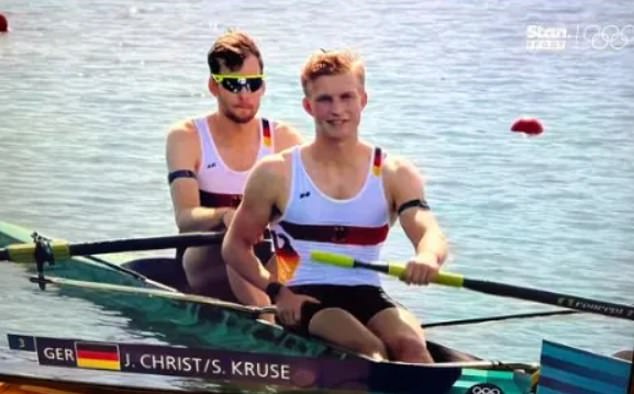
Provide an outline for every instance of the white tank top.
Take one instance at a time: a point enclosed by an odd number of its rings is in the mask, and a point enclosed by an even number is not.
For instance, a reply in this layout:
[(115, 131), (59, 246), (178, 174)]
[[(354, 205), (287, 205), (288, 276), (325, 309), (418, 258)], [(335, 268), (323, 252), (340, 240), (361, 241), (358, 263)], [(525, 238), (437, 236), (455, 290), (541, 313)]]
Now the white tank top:
[(366, 270), (354, 270), (327, 265), (311, 261), (309, 253), (313, 250), (319, 250), (345, 254), (364, 261), (378, 261), (381, 248), (387, 236), (390, 225), (390, 213), (386, 198), (381, 174), (384, 157), (379, 147), (375, 148), (372, 159), (368, 166), (368, 175), (360, 192), (352, 198), (343, 200), (331, 198), (318, 189), (307, 173), (302, 161), (299, 147), (295, 147), (292, 152), (292, 174), (288, 202), (285, 211), (272, 227), (273, 238), (278, 265), (279, 280), (289, 286), (313, 284), (356, 285), (367, 285), (380, 286), (380, 279), (377, 272)]
[[(201, 146), (201, 163), (196, 175), (199, 187), (201, 206), (210, 207), (237, 207), (241, 199), (250, 169), (243, 171), (236, 171), (228, 167), (219, 154), (208, 126), (207, 117), (194, 119)], [(256, 162), (266, 156), (274, 153), (273, 147), (274, 123), (262, 118), (260, 124), (260, 147), (257, 155)]]

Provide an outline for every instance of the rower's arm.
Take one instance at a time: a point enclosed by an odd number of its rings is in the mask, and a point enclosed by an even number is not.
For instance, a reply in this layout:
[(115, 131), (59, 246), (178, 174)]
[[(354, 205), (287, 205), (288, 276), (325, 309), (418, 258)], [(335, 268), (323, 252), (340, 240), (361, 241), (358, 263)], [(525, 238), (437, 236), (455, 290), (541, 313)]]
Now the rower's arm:
[[(182, 176), (174, 179), (170, 184), (170, 188), (176, 223), (181, 232), (200, 231), (207, 231), (223, 223), (223, 216), (229, 210), (225, 208), (208, 208), (200, 206), (199, 187), (197, 180), (193, 177)], [(171, 129), (167, 137), (166, 150), (167, 167), (170, 174), (176, 171), (186, 170), (196, 174), (197, 170), (200, 150), (196, 133), (191, 129), (192, 125), (181, 124)]]
[[(392, 209), (398, 217), (402, 227), (415, 248), (417, 254), (431, 254), (436, 257), (438, 264), (442, 264), (448, 255), (448, 247), (446, 239), (434, 215), (426, 205), (423, 179), (417, 168), (410, 162), (401, 158), (395, 158), (390, 165), (391, 169), (390, 189), (392, 193)], [(401, 207), (403, 208), (399, 215), (398, 211)]]
[(272, 278), (270, 273), (261, 263), (254, 253), (254, 246), (260, 239), (273, 214), (284, 179), (280, 171), (282, 159), (277, 155), (266, 158), (259, 162), (254, 168), (248, 179), (242, 201), (235, 214), (223, 242), (222, 251), (223, 260), (244, 278), (264, 291)]
[(294, 146), (304, 144), (304, 139), (297, 129), (285, 123), (280, 123), (278, 122), (275, 127), (276, 127), (275, 137), (274, 144), (274, 148), (275, 152), (280, 152), (286, 149)]

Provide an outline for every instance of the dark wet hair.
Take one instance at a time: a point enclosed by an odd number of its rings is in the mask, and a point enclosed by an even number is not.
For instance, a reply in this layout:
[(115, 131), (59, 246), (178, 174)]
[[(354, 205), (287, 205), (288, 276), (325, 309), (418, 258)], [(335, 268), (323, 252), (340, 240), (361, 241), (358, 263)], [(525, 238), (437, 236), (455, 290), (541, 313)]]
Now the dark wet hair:
[(229, 31), (218, 38), (208, 52), (207, 61), (211, 73), (214, 74), (220, 73), (220, 70), (223, 65), (231, 71), (235, 71), (242, 67), (244, 60), (250, 55), (255, 56), (259, 62), (260, 72), (263, 72), (263, 61), (259, 50), (253, 39), (243, 32), (237, 31)]

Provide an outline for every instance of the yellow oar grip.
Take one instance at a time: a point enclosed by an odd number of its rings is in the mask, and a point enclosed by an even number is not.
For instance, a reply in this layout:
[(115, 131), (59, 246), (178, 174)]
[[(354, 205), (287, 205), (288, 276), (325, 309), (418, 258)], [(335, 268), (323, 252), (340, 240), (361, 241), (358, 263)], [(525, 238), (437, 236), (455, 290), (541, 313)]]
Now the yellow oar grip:
[[(355, 267), (355, 262), (353, 258), (346, 255), (322, 251), (311, 251), (310, 257), (315, 261), (326, 263), (341, 267), (351, 268)], [(368, 268), (385, 272), (389, 275), (397, 277), (401, 277), (405, 271), (405, 266), (396, 262), (384, 262), (384, 263), (368, 265), (363, 266), (363, 268)], [(437, 277), (434, 283), (458, 288), (463, 287), (464, 277), (460, 274), (445, 272), (440, 272)], [(387, 272), (384, 270), (387, 265)]]
[(387, 274), (391, 276), (394, 276), (399, 278), (403, 275), (405, 271), (405, 267), (402, 265), (396, 262), (387, 262), (388, 270)]
[[(35, 244), (16, 244), (7, 246), (6, 249), (8, 253), (10, 261), (21, 263), (28, 263), (35, 262)], [(66, 260), (70, 258), (70, 254), (69, 243), (65, 241), (52, 241), (50, 244), (53, 255), (56, 261)]]
[[(462, 275), (453, 273), (445, 272), (440, 272), (437, 277), (434, 283), (448, 286), (457, 287), (459, 288), (463, 286), (464, 279)], [(401, 264), (394, 262), (388, 262), (388, 275), (397, 277), (401, 277), (405, 271), (405, 267)]]
[(310, 255), (313, 260), (330, 264), (341, 267), (351, 268), (354, 267), (354, 259), (348, 256), (334, 253), (321, 251), (311, 251)]
[(459, 287), (457, 288), (463, 287), (464, 279), (463, 275), (453, 273), (445, 272), (440, 272), (434, 282), (435, 283), (448, 286)]
[(35, 244), (17, 244), (15, 245), (10, 245), (6, 247), (10, 261), (24, 263), (34, 262)]

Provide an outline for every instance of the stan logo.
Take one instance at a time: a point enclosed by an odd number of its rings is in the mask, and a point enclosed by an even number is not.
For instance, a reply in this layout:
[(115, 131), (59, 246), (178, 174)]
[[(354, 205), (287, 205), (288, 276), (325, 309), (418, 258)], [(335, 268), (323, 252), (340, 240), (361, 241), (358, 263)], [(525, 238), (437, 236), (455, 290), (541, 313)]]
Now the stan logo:
[(302, 199), (310, 196), (310, 191), (305, 192), (301, 193), (300, 192), (299, 198)]
[(489, 383), (481, 383), (470, 387), (465, 394), (504, 394), (504, 391), (496, 385)]
[(565, 50), (568, 37), (568, 31), (566, 27), (546, 27), (539, 25), (528, 25), (526, 32), (526, 49), (534, 51), (542, 50), (553, 51)]
[(216, 167), (216, 163), (214, 162), (212, 163), (207, 165), (208, 170), (210, 168), (214, 168)]

